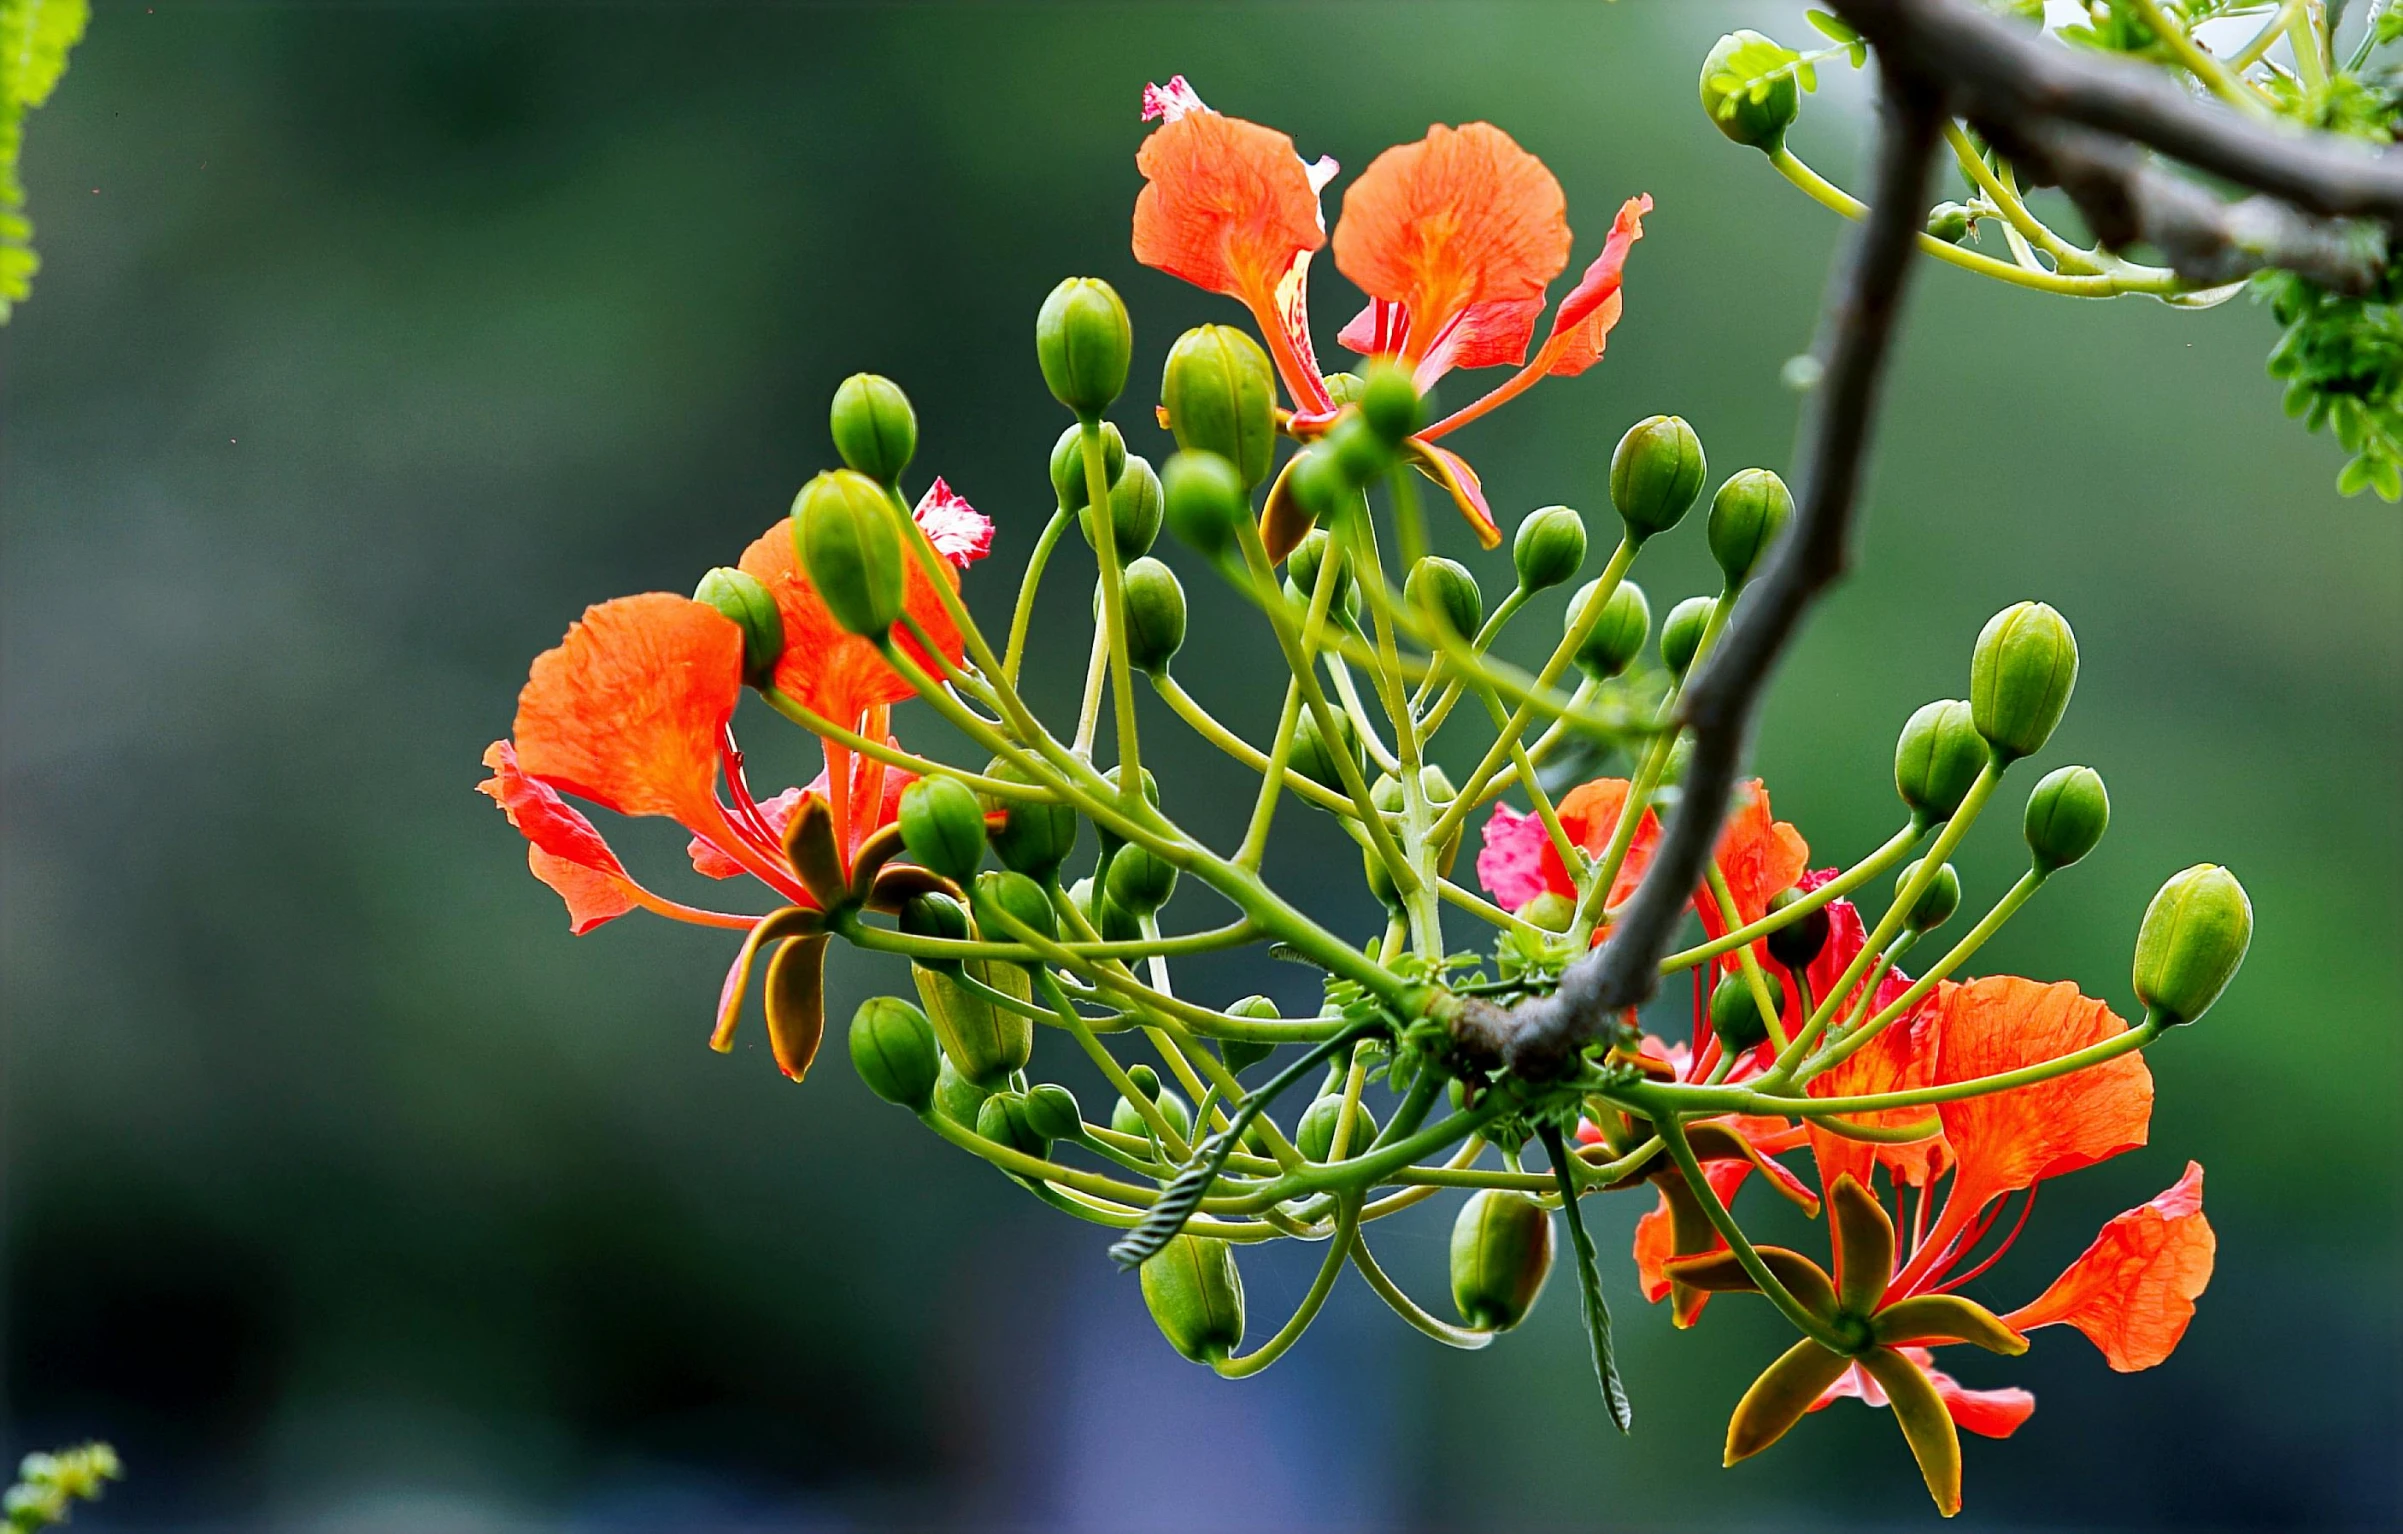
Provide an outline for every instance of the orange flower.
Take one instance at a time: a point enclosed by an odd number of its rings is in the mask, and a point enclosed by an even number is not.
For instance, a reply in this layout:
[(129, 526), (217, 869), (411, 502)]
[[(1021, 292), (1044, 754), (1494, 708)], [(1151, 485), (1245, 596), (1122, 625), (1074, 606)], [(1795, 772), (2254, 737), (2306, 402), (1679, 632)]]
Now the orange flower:
[[(1622, 270), (1652, 200), (1640, 195), (1623, 204), (1603, 249), (1557, 311), (1551, 333), (1532, 361), (1526, 359), (1551, 281), (1565, 269), (1573, 247), (1561, 188), (1543, 163), (1489, 123), (1434, 127), (1422, 141), (1386, 150), (1349, 191), (1333, 239), (1338, 267), (1369, 295), (1369, 304), (1338, 339), (1356, 353), (1400, 359), (1422, 392), (1452, 368), (1525, 365), (1493, 392), (1407, 440), (1403, 455), (1450, 494), (1487, 548), (1499, 544), (1500, 534), (1471, 466), (1435, 441), (1549, 376), (1575, 376), (1597, 361), (1619, 316)], [(1259, 324), (1296, 408), (1288, 429), (1301, 440), (1324, 433), (1338, 412), (1311, 345), (1307, 299), (1309, 260), (1327, 242), (1318, 195), (1338, 169), (1331, 158), (1305, 164), (1285, 134), (1211, 111), (1179, 75), (1144, 92), (1144, 121), (1163, 121), (1137, 154), (1147, 184), (1136, 203), (1133, 244), (1137, 260), (1245, 303)]]
[[(748, 788), (731, 724), (743, 684), (744, 638), (736, 624), (705, 602), (653, 592), (590, 607), (557, 647), (537, 658), (520, 697), (512, 738), (493, 743), (483, 759), (493, 775), (479, 786), (528, 840), (530, 870), (564, 898), (577, 935), (638, 907), (680, 920), (747, 933), (721, 993), (712, 1045), (727, 1049), (756, 954), (775, 939), (767, 980), (769, 1033), (780, 1067), (795, 1080), (805, 1075), (824, 1030), (820, 986), (825, 911), (847, 903), (889, 905), (934, 876), (885, 866), (900, 847), (892, 825), (907, 774), (822, 739), (828, 767), (811, 785), (758, 802)], [(842, 630), (799, 572), (788, 521), (780, 521), (747, 550), (741, 565), (775, 595), (787, 639), (772, 684), (831, 722), (888, 742), (887, 709), (911, 690), (867, 642)], [(720, 880), (748, 872), (783, 903), (766, 918), (714, 911), (660, 897), (634, 879), (597, 828), (562, 796), (573, 795), (623, 815), (671, 818), (691, 834), (689, 854), (697, 871)], [(989, 545), (989, 525), (938, 481), (916, 514), (942, 552), (963, 565)], [(949, 660), (957, 661), (961, 644), (926, 578), (913, 568), (907, 609)], [(924, 666), (933, 659), (905, 640)]]

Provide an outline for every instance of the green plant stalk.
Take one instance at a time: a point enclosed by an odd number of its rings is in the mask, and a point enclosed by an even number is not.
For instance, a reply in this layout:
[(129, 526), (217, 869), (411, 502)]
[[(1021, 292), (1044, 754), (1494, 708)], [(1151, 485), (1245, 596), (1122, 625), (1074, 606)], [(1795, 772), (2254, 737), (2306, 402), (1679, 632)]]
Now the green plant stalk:
[(1536, 926), (1488, 901), (1449, 879), (1438, 881), (1438, 893), (1444, 899), (1494, 926), (1551, 941), (1561, 936)]
[[(1524, 786), (1533, 807), (1556, 851), (1573, 880), (1582, 877), (1590, 864), (1589, 855), (1575, 842), (1561, 822), (1551, 796), (1543, 789), (1530, 754), (1524, 744), (1514, 741), (1511, 746), (1512, 765), (1516, 770), (1516, 781)], [(1475, 690), (1498, 728), (1506, 726), (1507, 713), (1493, 689), (1479, 678)]]
[(1432, 1315), (1408, 1296), (1378, 1265), (1366, 1245), (1364, 1237), (1356, 1233), (1350, 1245), (1350, 1258), (1373, 1292), (1403, 1320), (1415, 1329), (1445, 1345), (1466, 1351), (1482, 1349), (1493, 1341), (1496, 1333), (1453, 1325)]
[(2126, 1032), (2066, 1055), (2025, 1067), (1938, 1086), (1845, 1097), (1798, 1097), (1756, 1090), (1749, 1086), (1684, 1087), (1677, 1094), (1698, 1105), (1686, 1111), (1697, 1113), (1791, 1114), (1796, 1115), (1861, 1114), (1940, 1104), (2003, 1092), (2072, 1074), (2149, 1045), (2163, 1031), (2150, 1015), (2143, 1022)]
[[(2268, 105), (2251, 86), (2228, 70), (2223, 62), (2201, 47), (2155, 0), (2131, 0), (2135, 10), (2189, 73), (2195, 76), (2212, 93), (2250, 118), (2264, 121), (2272, 114)], [(2298, 58), (2305, 50), (2298, 40)]]
[(1786, 907), (1710, 941), (1665, 957), (1659, 967), (1664, 975), (1692, 967), (1768, 935), (1846, 895), (1899, 862), (1925, 833), (1927, 826), (1915, 819), (1860, 863), (1817, 888), (1802, 895)]
[(1850, 1352), (1842, 1337), (1795, 1298), (1764, 1262), (1704, 1174), (1675, 1112), (1662, 1112), (1652, 1116), (1660, 1137), (1708, 1219), (1762, 1293), (1805, 1335), (1836, 1353)]
[[(933, 545), (895, 485), (884, 486), (887, 507), (899, 522), (902, 539), (962, 640), (965, 649), (989, 683), (989, 691), (1007, 723), (1022, 733), (1030, 733), (1034, 727), (1033, 715), (1016, 693), (1014, 686), (973, 619), (955, 586), (956, 573)], [(941, 649), (927, 642), (921, 631), (920, 639), (928, 655), (942, 659)]]
[(1053, 1006), (1062, 1023), (1120, 1096), (1134, 1109), (1170, 1156), (1180, 1163), (1191, 1155), (1191, 1145), (1169, 1122), (1153, 1100), (1137, 1088), (1112, 1054), (1100, 1043), (1046, 969), (1038, 966), (1028, 970)]
[(1370, 760), (1383, 772), (1396, 772), (1400, 761), (1395, 750), (1387, 746), (1363, 702), (1350, 669), (1340, 653), (1329, 651), (1322, 656), (1338, 702), (1355, 727)]
[[(1380, 664), (1376, 672), (1381, 701), (1395, 732), (1397, 777), (1403, 796), (1404, 829), (1402, 847), (1420, 881), (1420, 888), (1405, 898), (1413, 947), (1422, 958), (1435, 959), (1443, 955), (1439, 847), (1429, 841), (1433, 815), (1422, 778), (1423, 746), (1401, 671), (1392, 615), (1384, 601), (1369, 604)], [(1378, 589), (1385, 589), (1385, 577), (1372, 519), (1363, 501), (1351, 521), (1355, 571), (1374, 576)]]
[[(1443, 713), (1447, 713), (1458, 690), (1457, 680), (1445, 683), (1445, 663), (1439, 655), (1422, 680), (1412, 699), (1413, 710), (1422, 716), (1424, 732), (1430, 736), (1440, 726)], [(1510, 621), (1530, 599), (1530, 593), (1515, 587), (1488, 616), (1470, 643), (1479, 652), (1490, 648)], [(1445, 689), (1432, 710), (1427, 707), (1427, 699), (1442, 683)]]
[(769, 706), (804, 729), (860, 754), (923, 776), (949, 776), (984, 794), (1031, 803), (1057, 803), (1060, 797), (1047, 786), (988, 777), (908, 752), (895, 746), (876, 742), (819, 714), (772, 686), (759, 690)]
[[(1773, 1041), (1781, 1053), (1789, 1043), (1782, 1024), (1782, 995), (1773, 997), (1752, 945), (1747, 942), (1735, 950), (1747, 986)], [(1722, 925), (1731, 928), (1736, 926), (1740, 911), (1715, 856), (1707, 865), (1706, 882), (1714, 902), (1719, 908)]]
[(2063, 272), (2091, 275), (2104, 270), (2094, 254), (2067, 241), (2034, 215), (2015, 188), (1997, 176), (1957, 123), (1948, 118), (1942, 131), (1964, 174), (1997, 206), (2010, 226), (2028, 241), (2050, 254)]
[(1108, 676), (1109, 639), (1106, 626), (1097, 623), (1093, 633), (1081, 698), (1076, 731), (1070, 749), (1078, 756), (1090, 758), (1098, 730), (1101, 705)]
[(1054, 514), (1039, 537), (1023, 573), (1013, 611), (1002, 669), (1003, 679), (1014, 689), (1019, 672), (1037, 593), (1050, 558), (1070, 522), (1072, 514), (1063, 508)]
[[(1131, 1229), (1143, 1219), (1143, 1211), (1038, 1181), (1026, 1184), (1038, 1199), (1076, 1218), (1098, 1226), (1121, 1230)], [(1196, 1214), (1186, 1223), (1188, 1233), (1237, 1244), (1257, 1244), (1285, 1238), (1288, 1232), (1269, 1222), (1257, 1220), (1228, 1221)]]
[(1079, 429), (1101, 586), (1115, 698), (1120, 797), (1131, 805), (1143, 804), (1134, 676), (1126, 641), (1123, 600), (1123, 574), (1116, 545), (1114, 512), (1109, 494), (1104, 443), (1098, 418), (1080, 419)]
[[(1278, 723), (1267, 758), (1260, 769), (1263, 779), (1244, 838), (1234, 860), (1239, 867), (1256, 872), (1263, 860), (1273, 819), (1282, 796), (1282, 785), (1297, 775), (1288, 768), (1302, 710), (1299, 679), (1289, 679)], [(1359, 807), (1346, 796), (1344, 813), (1356, 821), (1359, 817)]]
[[(984, 1138), (931, 1110), (918, 1116), (921, 1121), (945, 1139), (1013, 1175), (1030, 1181), (1055, 1183), (1063, 1187), (1137, 1207), (1148, 1207), (1161, 1197), (1160, 1189), (1141, 1187), (1029, 1154)], [(1204, 1199), (1205, 1213), (1230, 1213), (1232, 1205), (1249, 1202), (1245, 1197)]]
[(1351, 1137), (1358, 1118), (1361, 1094), (1365, 1083), (1367, 1067), (1367, 1050), (1363, 1041), (1354, 1045), (1346, 1076), (1343, 1098), (1331, 1139), (1327, 1159), (1329, 1165), (1344, 1160), (1351, 1147)]
[[(1036, 951), (1022, 944), (975, 939), (966, 940), (919, 936), (867, 925), (855, 909), (829, 919), (829, 927), (864, 949), (902, 954), (918, 961), (1001, 960), (1022, 964), (1040, 961)], [(1063, 943), (1059, 948), (1079, 961), (1098, 962), (1217, 952), (1251, 943), (1263, 934), (1246, 918), (1227, 925), (1198, 932), (1142, 939)]]
[(1344, 1265), (1359, 1225), (1359, 1203), (1355, 1200), (1345, 1200), (1338, 1203), (1335, 1233), (1317, 1275), (1290, 1320), (1273, 1336), (1250, 1354), (1216, 1361), (1212, 1367), (1224, 1378), (1245, 1378), (1260, 1373), (1280, 1358), (1302, 1335), (1321, 1310)]
[[(1172, 710), (1211, 745), (1255, 773), (1265, 775), (1269, 757), (1210, 715), (1172, 676), (1162, 672), (1150, 678), (1155, 691)], [(1288, 767), (1283, 773), (1284, 787), (1319, 808), (1346, 819), (1358, 819), (1357, 807), (1347, 798), (1336, 794)]]

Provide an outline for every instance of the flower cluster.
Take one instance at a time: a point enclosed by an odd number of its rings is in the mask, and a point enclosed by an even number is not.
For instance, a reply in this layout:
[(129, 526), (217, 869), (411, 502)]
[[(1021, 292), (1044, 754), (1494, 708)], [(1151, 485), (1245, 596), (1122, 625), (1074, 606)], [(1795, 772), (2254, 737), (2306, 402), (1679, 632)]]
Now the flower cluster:
[[(837, 390), (829, 422), (843, 466), (810, 479), (788, 515), (686, 597), (654, 592), (594, 606), (534, 666), (485, 783), (580, 933), (635, 908), (743, 933), (710, 1037), (728, 1049), (762, 949), (769, 1043), (786, 1076), (807, 1075), (824, 1033), (821, 970), (833, 941), (905, 965), (916, 997), (874, 996), (849, 1021), (847, 1055), (866, 1086), (1065, 1215), (1108, 1229), (1170, 1345), (1230, 1378), (1266, 1369), (1300, 1339), (1348, 1267), (1409, 1326), (1450, 1347), (1487, 1347), (1537, 1303), (1565, 1227), (1604, 1404), (1622, 1430), (1631, 1417), (1583, 1198), (1650, 1187), (1632, 1254), (1643, 1293), (1688, 1327), (1721, 1290), (1763, 1294), (1802, 1334), (1734, 1409), (1731, 1464), (1845, 1395), (1892, 1408), (1942, 1510), (1960, 1505), (1957, 1426), (2000, 1437), (2033, 1409), (2024, 1391), (1966, 1389), (1932, 1361), (1951, 1343), (2017, 1354), (2037, 1327), (2077, 1326), (2121, 1369), (2161, 1363), (2183, 1333), (2212, 1266), (2199, 1169), (2109, 1225), (2086, 1255), (2029, 1304), (1999, 1315), (1964, 1296), (2024, 1224), (2038, 1184), (2144, 1144), (2153, 1088), (2139, 1050), (2210, 1008), (2244, 956), (2251, 908), (2226, 870), (2201, 864), (2165, 884), (2137, 935), (2134, 1027), (2070, 984), (1956, 976), (2008, 917), (2099, 844), (2110, 809), (2100, 776), (2075, 765), (2045, 774), (2026, 800), (2027, 871), (1949, 948), (1918, 950), (1963, 903), (1951, 858), (2018, 763), (2045, 750), (2076, 683), (2077, 644), (2061, 614), (2030, 601), (1996, 614), (1972, 648), (1966, 698), (1926, 704), (1903, 726), (1894, 760), (1905, 825), (1854, 862), (1821, 868), (1758, 781), (1744, 786), (1688, 899), (1697, 942), (1659, 963), (1693, 985), (1691, 1035), (1647, 1037), (1634, 1014), (1594, 1016), (1569, 1060), (1514, 1071), (1489, 1041), (1619, 937), (1621, 908), (1669, 871), (1661, 828), (1691, 745), (1679, 705), (1796, 513), (1782, 479), (1757, 466), (1726, 477), (1699, 519), (1723, 585), (1675, 604), (1657, 628), (1630, 567), (1705, 501), (1706, 455), (1688, 423), (1663, 414), (1629, 427), (1609, 463), (1616, 542), (1530, 670), (1498, 654), (1534, 595), (1575, 581), (1589, 560), (1587, 518), (1556, 505), (1520, 517), (1497, 603), (1468, 565), (1427, 552), (1418, 486), (1433, 481), (1490, 550), (1503, 533), (1478, 476), (1443, 439), (1547, 377), (1573, 377), (1601, 359), (1649, 197), (1629, 198), (1584, 273), (1551, 305), (1574, 248), (1558, 182), (1495, 126), (1442, 127), (1378, 157), (1349, 187), (1330, 238), (1319, 205), (1338, 170), (1270, 129), (1210, 110), (1181, 78), (1146, 91), (1132, 247), (1141, 262), (1241, 302), (1260, 330), (1201, 325), (1170, 348), (1155, 418), (1177, 447), (1157, 471), (1108, 417), (1128, 382), (1132, 321), (1107, 283), (1065, 280), (1037, 315), (1036, 360), (1070, 421), (1048, 456), (1056, 509), (1034, 542), (998, 645), (969, 612), (958, 573), (990, 550), (993, 528), (939, 480), (913, 505), (902, 492), (917, 422), (898, 386), (862, 373)], [(1182, 577), (1152, 549), (1164, 527), (1269, 630), (1283, 658), (1252, 734), (1214, 716), (1176, 680), (1190, 615)], [(1037, 592), (1077, 533), (1093, 559), (1093, 656), (1073, 729), (1053, 730), (1017, 687)], [(1144, 759), (1138, 689), (1260, 782), (1240, 845), (1215, 847), (1174, 820)], [(1296, 907), (1272, 882), (1276, 818), (1291, 804), (1327, 814), (1358, 847), (1383, 930), (1346, 934)], [(682, 825), (697, 875), (764, 884), (775, 908), (755, 916), (685, 904), (636, 879), (573, 800)], [(1449, 1189), (1468, 1189), (1451, 1235), (1452, 1320), (1419, 1303), (1376, 1263), (1368, 1228)], [(1206, 1005), (1171, 976), (1176, 959), (1263, 943), (1320, 973), (1301, 1008), (1258, 995)], [(763, 799), (749, 787), (732, 725), (745, 688), (819, 740), (825, 772)], [(1282, 1238), (1324, 1243), (1320, 1271), (1290, 1318), (1247, 1351), (1240, 1249)], [(1367, 302), (1337, 337), (1363, 366), (1330, 374), (1317, 362), (1306, 295), (1312, 256), (1326, 244)], [(1829, 1229), (1829, 1262), (1751, 1240), (1732, 1207), (1754, 1176)], [(904, 745), (892, 711), (914, 699), (990, 758), (971, 769)], [(1425, 393), (1453, 368), (1513, 369), (1477, 401), (1429, 422)], [(1572, 754), (1625, 757), (1630, 772), (1558, 789)], [(1061, 1074), (1074, 1069), (1111, 1104), (1090, 1119)], [(1473, 822), (1477, 892), (1452, 876)], [(1456, 951), (1445, 926), (1466, 916), (1488, 936)], [(1872, 921), (1861, 892), (1891, 876), (1894, 896)]]

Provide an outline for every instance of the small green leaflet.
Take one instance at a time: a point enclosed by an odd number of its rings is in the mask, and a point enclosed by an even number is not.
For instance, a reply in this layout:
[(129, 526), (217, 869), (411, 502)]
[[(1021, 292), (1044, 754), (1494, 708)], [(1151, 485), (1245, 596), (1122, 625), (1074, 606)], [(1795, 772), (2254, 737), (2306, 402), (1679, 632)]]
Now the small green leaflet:
[(88, 0), (0, 0), (0, 323), (6, 323), (12, 304), (25, 300), (39, 263), (30, 243), (33, 228), (23, 212), (25, 197), (18, 167), (26, 113), (46, 101), (66, 67), (68, 53), (83, 34), (88, 20)]
[(1538, 1130), (1560, 1187), (1566, 1219), (1576, 1260), (1583, 1312), (1597, 1378), (1611, 1421), (1624, 1434), (1631, 1431), (1632, 1409), (1613, 1354), (1610, 1314), (1601, 1287), (1596, 1250), (1584, 1222), (1566, 1149), (1558, 1123), (1546, 1122)]
[(1821, 10), (1813, 9), (1806, 12), (1806, 18), (1814, 28), (1835, 42), (1847, 47), (1849, 64), (1856, 70), (1865, 64), (1868, 51), (1866, 44), (1857, 31), (1833, 14)]

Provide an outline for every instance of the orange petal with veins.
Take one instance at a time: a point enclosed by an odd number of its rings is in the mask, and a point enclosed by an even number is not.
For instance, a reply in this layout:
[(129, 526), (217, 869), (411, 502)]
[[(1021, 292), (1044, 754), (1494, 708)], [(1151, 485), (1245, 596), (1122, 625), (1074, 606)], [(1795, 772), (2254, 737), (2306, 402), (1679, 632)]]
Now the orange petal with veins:
[[(1607, 847), (1623, 811), (1631, 786), (1629, 779), (1605, 778), (1583, 783), (1558, 801), (1556, 808), (1563, 827), (1574, 842), (1598, 859)], [(1631, 844), (1607, 898), (1615, 906), (1631, 896), (1650, 864), (1662, 832), (1655, 812), (1647, 806), (1636, 826)], [(1573, 887), (1557, 851), (1546, 838), (1543, 849), (1543, 877), (1551, 888)]]
[(2214, 1268), (2216, 1238), (2202, 1210), (2202, 1167), (2191, 1161), (2181, 1179), (2158, 1197), (2109, 1221), (2087, 1250), (2035, 1301), (2002, 1319), (2017, 1330), (2060, 1324), (2074, 1325), (2097, 1345), (2114, 1371), (2129, 1372), (2155, 1366), (2167, 1358), (2183, 1336)]
[[(738, 564), (775, 595), (787, 643), (772, 680), (778, 690), (839, 724), (854, 729), (867, 709), (915, 697), (914, 690), (869, 641), (841, 628), (800, 569), (788, 519), (780, 519), (746, 549)], [(963, 652), (962, 642), (924, 571), (913, 558), (907, 560), (905, 611), (928, 631), (947, 659), (957, 664)], [(940, 672), (906, 629), (895, 630), (896, 638), (904, 653), (932, 675)], [(945, 563), (941, 576), (956, 588), (957, 574)]]
[[(2072, 1074), (2004, 1092), (1941, 1105), (1945, 1138), (1959, 1164), (1945, 1212), (1971, 1214), (1988, 1199), (2090, 1165), (2146, 1143), (2153, 1092), (2150, 1071), (2140, 1056), (2131, 1053)], [(2050, 1060), (2122, 1034), (2128, 1026), (2101, 1001), (2085, 997), (2069, 982), (2048, 985), (2014, 976), (1993, 976), (1956, 987), (1946, 993), (1940, 1017), (1936, 1083), (1969, 1080)]]
[(1147, 182), (1135, 205), (1132, 248), (1136, 260), (1211, 291), (1272, 307), (1277, 284), (1290, 272), (1296, 255), (1325, 245), (1317, 193), (1289, 135), (1245, 120), (1203, 110), (1185, 113), (1152, 133), (1138, 150), (1137, 165)]

